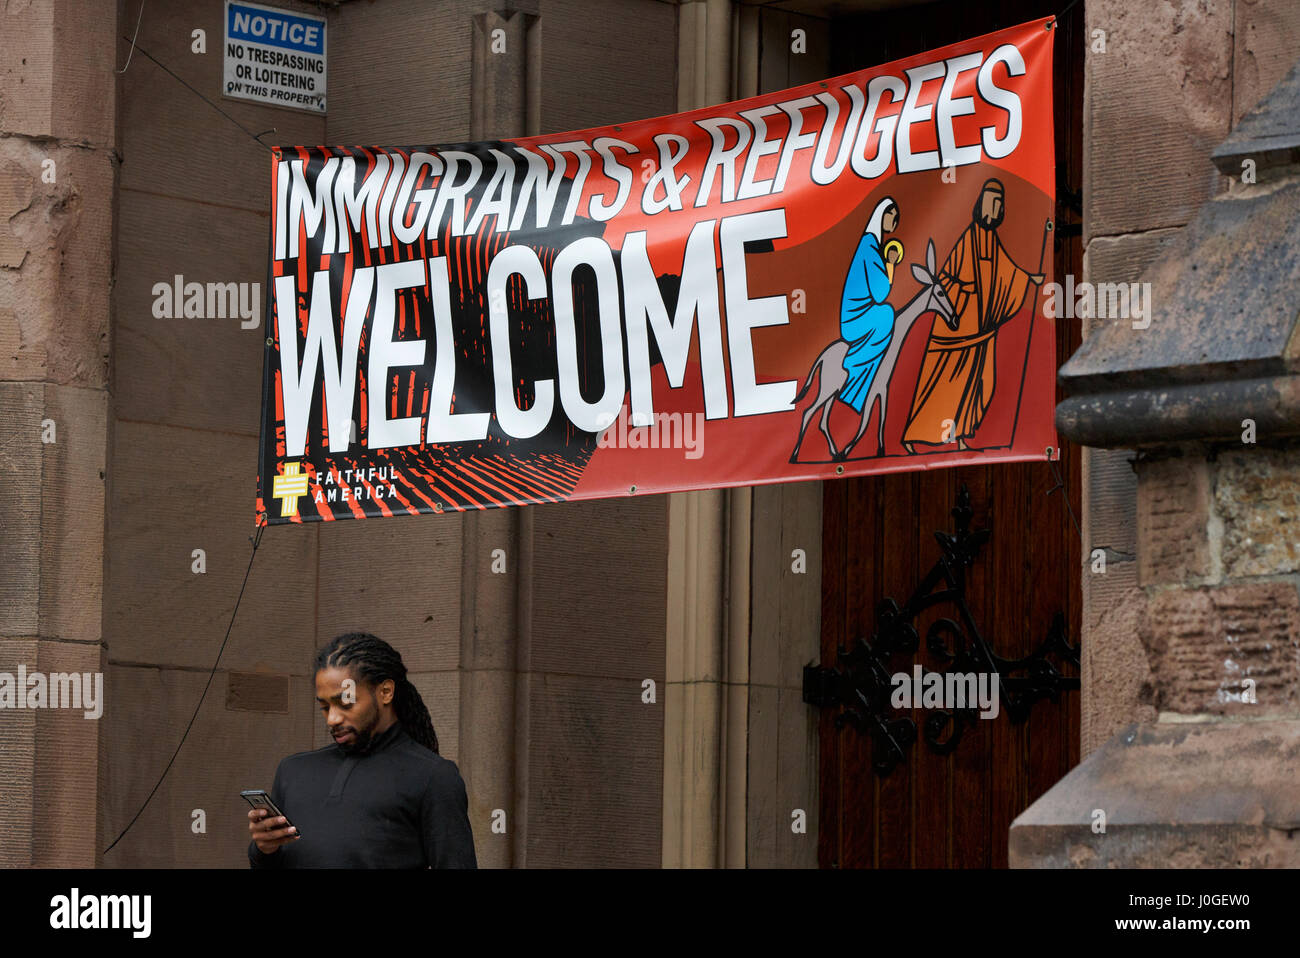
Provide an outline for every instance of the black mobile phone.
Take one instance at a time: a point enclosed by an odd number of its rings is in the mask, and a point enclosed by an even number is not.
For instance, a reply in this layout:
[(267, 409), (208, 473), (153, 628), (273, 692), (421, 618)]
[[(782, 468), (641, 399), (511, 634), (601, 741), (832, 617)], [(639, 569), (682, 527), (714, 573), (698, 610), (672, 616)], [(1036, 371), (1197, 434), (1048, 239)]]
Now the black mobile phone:
[[(266, 809), (272, 817), (284, 817), (286, 821), (286, 827), (297, 827), (288, 818), (275, 804), (267, 792), (259, 789), (241, 791), (240, 795), (255, 809)], [(301, 832), (297, 831), (295, 835), (301, 838)]]

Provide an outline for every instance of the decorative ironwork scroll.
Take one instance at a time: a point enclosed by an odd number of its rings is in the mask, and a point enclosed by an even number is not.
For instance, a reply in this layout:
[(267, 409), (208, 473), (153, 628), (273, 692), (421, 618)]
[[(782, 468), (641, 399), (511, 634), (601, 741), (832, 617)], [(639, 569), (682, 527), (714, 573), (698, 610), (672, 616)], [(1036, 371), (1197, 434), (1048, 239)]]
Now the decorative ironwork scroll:
[[(956, 606), (956, 618), (939, 618), (926, 631), (926, 648), (949, 667), (942, 674), (922, 671), (922, 675), (987, 674), (996, 689), (1000, 711), (1005, 711), (1012, 722), (1024, 722), (1036, 702), (1046, 699), (1059, 703), (1061, 691), (1080, 688), (1078, 677), (1062, 676), (1050, 657), (1079, 666), (1079, 646), (1067, 642), (1063, 615), (1057, 611), (1045, 638), (1031, 654), (1015, 660), (998, 655), (982, 634), (971, 613), (966, 596), (967, 573), (991, 535), (988, 529), (970, 529), (973, 514), (968, 487), (963, 483), (954, 509), (955, 533), (934, 532), (942, 554), (901, 609), (893, 598), (886, 598), (877, 606), (875, 630), (870, 641), (858, 637), (848, 649), (838, 645), (836, 666), (804, 666), (803, 701), (822, 708), (843, 708), (834, 718), (836, 729), (851, 725), (872, 740), (872, 766), (883, 777), (904, 761), (917, 738), (917, 727), (910, 717), (898, 717), (890, 703), (894, 680), (888, 664), (895, 654), (915, 655), (920, 639), (914, 621), (921, 612), (946, 602)], [(921, 735), (932, 752), (946, 755), (957, 747), (965, 730), (979, 719), (977, 707), (934, 708), (924, 719)]]

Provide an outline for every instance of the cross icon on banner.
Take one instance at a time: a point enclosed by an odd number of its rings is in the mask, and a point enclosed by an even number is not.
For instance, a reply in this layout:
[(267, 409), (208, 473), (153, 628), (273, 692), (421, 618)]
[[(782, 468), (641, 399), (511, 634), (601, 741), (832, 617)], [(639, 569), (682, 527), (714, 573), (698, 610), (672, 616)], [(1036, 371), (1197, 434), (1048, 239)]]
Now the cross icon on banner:
[(300, 463), (296, 462), (284, 463), (283, 474), (275, 477), (273, 481), (272, 497), (281, 499), (281, 517), (298, 515), (298, 497), (308, 494), (308, 476), (300, 471)]

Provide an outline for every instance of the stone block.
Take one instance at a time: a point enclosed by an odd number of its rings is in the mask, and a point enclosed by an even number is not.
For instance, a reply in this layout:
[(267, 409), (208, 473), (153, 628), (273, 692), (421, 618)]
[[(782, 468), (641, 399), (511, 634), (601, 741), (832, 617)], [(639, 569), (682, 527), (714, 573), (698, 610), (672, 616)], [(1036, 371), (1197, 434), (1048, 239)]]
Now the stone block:
[(396, 145), (427, 145), (462, 142), (469, 137), (471, 121), (471, 68), (472, 16), (483, 11), (482, 3), (460, 0), (429, 3), (424, 0), (392, 0), (381, 5), (339, 6), (330, 26), (330, 75), (349, 78), (330, 87), (326, 142)]
[(28, 634), (96, 642), (102, 635), (101, 624), (107, 395), (103, 391), (36, 383), (0, 383), (0, 474), (6, 494), (0, 502), (0, 529), (6, 560), (0, 573), (0, 634)]
[(524, 793), (527, 797), (527, 843), (525, 864), (529, 867), (660, 867), (662, 852), (664, 705), (642, 704), (639, 682), (623, 679), (602, 679), (541, 673), (532, 674), (528, 702), (528, 767)]
[[(103, 721), (110, 708), (106, 680), (101, 687), (102, 700), (96, 703), (88, 718), (86, 708), (78, 708), (75, 697), (70, 704), (74, 707), (43, 710), (36, 713), (36, 729), (33, 804), (32, 866), (40, 868), (94, 868), (98, 851), (96, 810), (99, 764), (99, 741)], [(81, 673), (84, 683), (86, 675), (103, 674), (102, 648), (99, 643), (40, 641), (35, 668), (49, 677), (52, 673)]]
[(112, 148), (115, 130), (115, 60), (118, 50), (118, 4), (89, 0), (38, 0), (24, 4), (6, 4), (0, 12), (0, 35), (6, 40), (0, 50), (0, 72), (5, 90), (0, 96), (0, 131), (35, 137), (47, 137)]
[[(0, 781), (5, 784), (0, 790), (0, 834), (5, 837), (0, 843), (0, 867), (10, 868), (29, 867), (33, 866), (33, 850), (38, 818), (34, 813), (37, 766), (37, 712), (33, 710), (0, 709)], [(0, 637), (0, 670), (16, 676), (19, 664), (34, 669), (38, 660), (38, 640), (28, 637)]]
[(43, 548), (41, 514), (43, 453), (41, 439), (41, 422), (44, 417), (44, 387), (38, 383), (0, 383), (0, 476), (7, 494), (0, 497), (0, 538), (5, 560), (0, 566), (0, 635), (36, 635), (39, 631), (41, 556)]
[[(746, 866), (753, 868), (816, 868), (819, 804), (817, 800), (818, 764), (818, 711), (802, 702), (801, 690), (752, 686), (748, 690), (748, 721)], [(797, 808), (805, 812), (806, 833), (792, 832), (792, 814)]]
[[(1151, 702), (1160, 712), (1231, 714), (1258, 717), (1295, 713), (1297, 709), (1297, 683), (1300, 673), (1300, 597), (1289, 581), (1193, 590), (1179, 589), (1158, 592), (1150, 598), (1139, 634), (1147, 652), (1154, 690)], [(1254, 679), (1255, 704), (1243, 700), (1249, 688), (1244, 679)]]
[(102, 389), (108, 383), (108, 339), (110, 292), (112, 287), (114, 172), (112, 157), (106, 152), (59, 145), (55, 142), (0, 136), (0, 221), (7, 224), (0, 238), (0, 306), (0, 380), (41, 380)]
[(540, 67), (541, 89), (545, 92), (540, 113), (542, 134), (628, 122), (672, 112), (676, 94), (677, 38), (677, 6), (628, 0), (546, 0), (540, 25), (544, 56)]
[[(205, 205), (131, 192), (122, 194), (115, 324), (116, 409), (120, 418), (258, 437), (260, 428), (265, 330), (263, 319), (266, 296), (267, 216), (226, 210), (218, 217)], [(182, 275), (182, 284), (204, 283), (204, 318), (188, 318), (172, 309), (171, 317), (154, 315), (155, 300), (159, 300), (159, 313), (174, 299), (175, 276)], [(208, 313), (207, 284), (250, 284), (236, 292), (249, 304), (254, 300), (252, 283), (257, 286), (253, 328), (243, 328), (240, 316), (231, 316), (229, 298), (212, 296), (212, 313), (225, 312), (225, 319)], [(176, 237), (203, 235), (203, 244), (178, 243)], [(156, 284), (168, 285), (174, 292), (154, 294)]]
[[(1247, 868), (1300, 866), (1300, 847), (1291, 836), (1300, 817), (1300, 795), (1294, 785), (1300, 770), (1300, 722), (1220, 722), (1203, 724), (1132, 725), (1076, 767), (1011, 823), (1008, 860), (1012, 868)], [(1104, 832), (1092, 830), (1098, 812), (1104, 813)]]
[(1089, 54), (1085, 65), (1087, 89), (1084, 124), (1085, 243), (1092, 237), (1142, 231), (1185, 224), (1203, 202), (1224, 189), (1226, 183), (1207, 158), (1210, 150), (1227, 135), (1232, 117), (1233, 4), (1133, 4), (1123, 0), (1097, 0), (1086, 5), (1088, 37), (1096, 30), (1106, 31), (1106, 52)]
[(1258, 447), (1245, 447), (1244, 451), (1223, 453), (1216, 462), (1214, 498), (1215, 512), (1222, 522), (1221, 552), (1225, 576), (1231, 578), (1300, 572), (1300, 449), (1274, 450)]
[(1211, 558), (1209, 538), (1209, 484), (1208, 465), (1204, 460), (1195, 457), (1166, 459), (1138, 463), (1137, 522), (1139, 583), (1144, 586), (1181, 583), (1192, 577), (1205, 577), (1211, 573)]
[(1142, 590), (1131, 587), (1122, 593), (1109, 597), (1109, 604), (1086, 635), (1083, 645), (1083, 670), (1082, 733), (1081, 752), (1086, 756), (1110, 739), (1117, 731), (1134, 722), (1155, 722), (1158, 713), (1153, 703), (1154, 688), (1152, 670), (1140, 634), (1147, 615), (1147, 598)]
[(345, 631), (372, 632), (398, 650), (409, 672), (455, 669), (460, 659), (462, 526), (453, 513), (376, 519), (348, 520), (321, 523), (319, 580), (320, 596), (316, 642), (317, 649)]
[[(749, 676), (751, 683), (802, 689), (802, 666), (820, 655), (822, 483), (792, 483), (753, 487), (750, 649)], [(802, 550), (801, 572), (794, 571), (794, 550)]]
[(1296, 38), (1300, 36), (1300, 6), (1288, 0), (1245, 0), (1234, 5), (1233, 105), (1233, 123), (1237, 122), (1257, 104), (1285, 75), (1297, 60)]
[[(113, 662), (210, 669), (224, 637), (251, 557), (257, 439), (220, 433), (120, 421), (115, 424), (109, 526), (104, 547), (108, 557), (104, 610), (105, 632)], [(221, 664), (223, 668), (305, 675), (314, 652), (317, 584), (316, 530), (296, 523), (266, 529)], [(204, 549), (205, 572), (195, 573), (195, 549)]]
[[(459, 714), (452, 717), (458, 729), (456, 759), (466, 786), (470, 817), (479, 868), (510, 867), (513, 853), (512, 830), (504, 835), (490, 831), (493, 809), (503, 809), (507, 815), (507, 828), (523, 813), (514, 788), (515, 770), (513, 761), (503, 761), (501, 756), (513, 754), (515, 735), (515, 672), (490, 669), (461, 669), (459, 673)], [(435, 716), (435, 729), (442, 731)]]
[(41, 492), (41, 518), (40, 635), (98, 643), (103, 635), (102, 606), (103, 591), (108, 397), (106, 390), (47, 384), (43, 389), (45, 401), (44, 417), (53, 421), (53, 442), (42, 443)]
[(530, 669), (542, 671), (633, 680), (639, 685), (646, 678), (663, 681), (666, 630), (667, 496), (657, 495), (534, 506), (531, 574)]

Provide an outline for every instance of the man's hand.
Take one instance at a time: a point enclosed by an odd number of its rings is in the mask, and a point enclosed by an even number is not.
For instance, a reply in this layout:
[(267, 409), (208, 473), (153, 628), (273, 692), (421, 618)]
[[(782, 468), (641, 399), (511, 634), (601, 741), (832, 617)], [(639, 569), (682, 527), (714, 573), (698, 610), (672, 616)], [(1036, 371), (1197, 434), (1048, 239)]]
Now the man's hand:
[(288, 825), (285, 817), (267, 817), (271, 814), (266, 808), (250, 809), (248, 813), (250, 833), (259, 850), (264, 854), (276, 853), (280, 846), (299, 839), (301, 836), (296, 833), (296, 828)]

